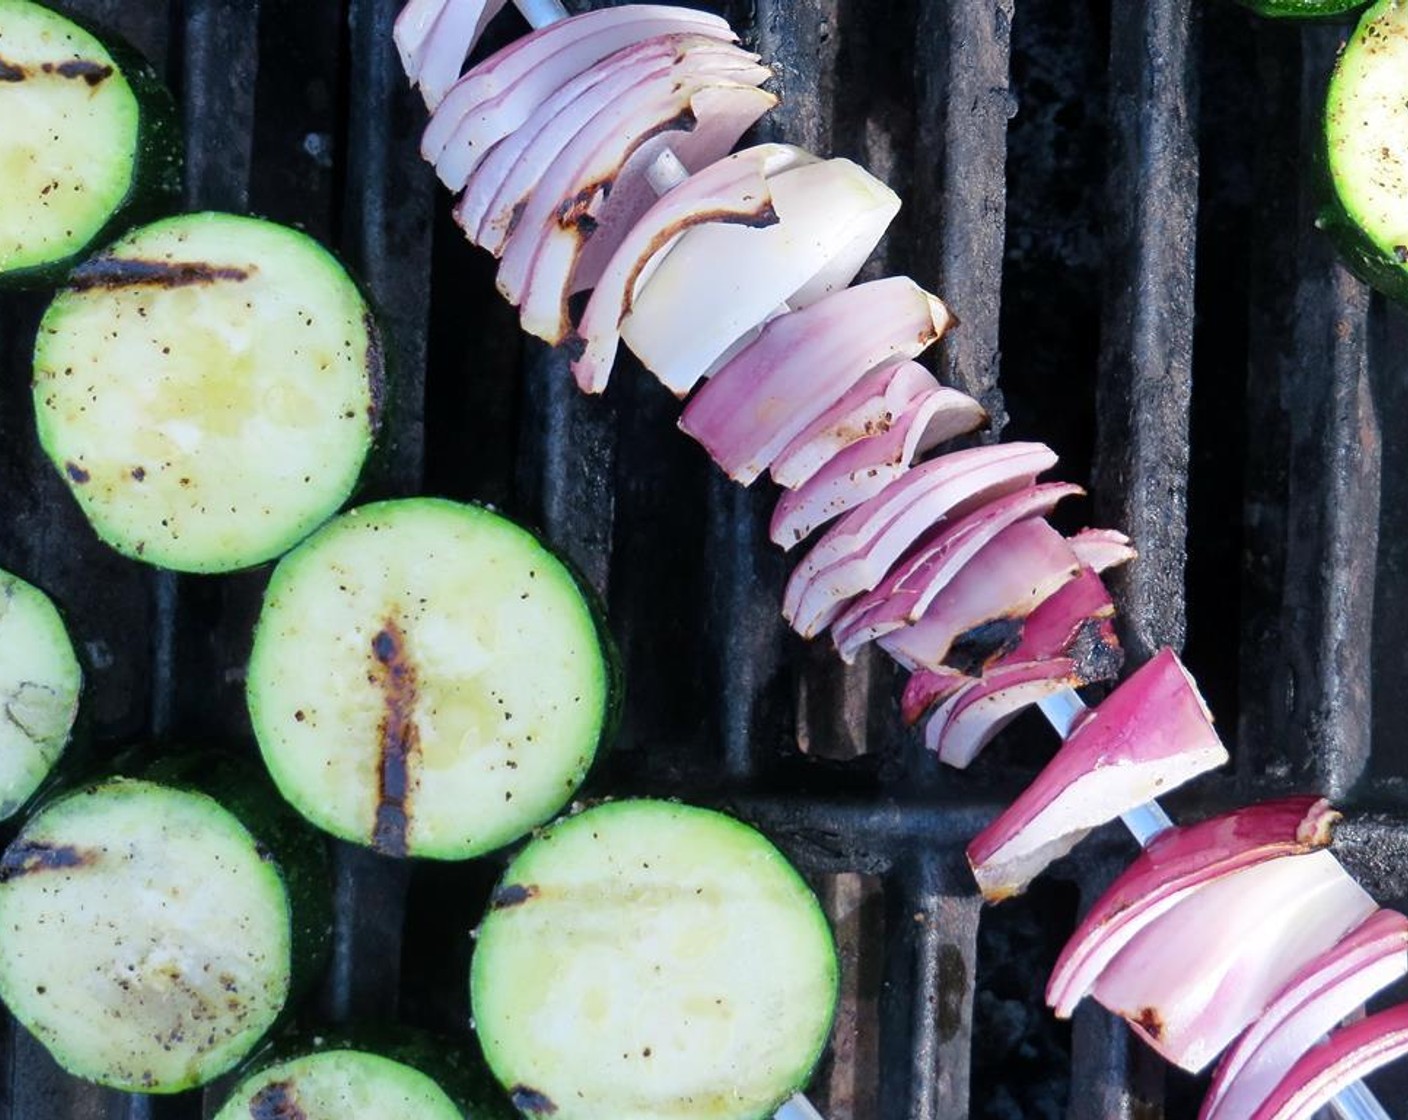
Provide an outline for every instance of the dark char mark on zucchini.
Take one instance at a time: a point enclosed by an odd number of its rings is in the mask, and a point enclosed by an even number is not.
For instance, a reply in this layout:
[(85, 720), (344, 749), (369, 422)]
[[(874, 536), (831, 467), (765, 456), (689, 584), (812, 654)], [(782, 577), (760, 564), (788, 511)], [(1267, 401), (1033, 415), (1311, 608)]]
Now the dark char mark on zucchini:
[(254, 1095), (250, 1102), (249, 1109), (252, 1120), (307, 1120), (307, 1115), (298, 1103), (293, 1091), (292, 1083), (288, 1081), (270, 1083)]
[(551, 1115), (557, 1111), (557, 1107), (554, 1101), (541, 1091), (519, 1084), (510, 1091), (510, 1098), (513, 1104), (522, 1112), (543, 1115)]
[(108, 290), (142, 286), (173, 288), (227, 281), (241, 282), (248, 278), (251, 270), (232, 266), (219, 266), (203, 262), (150, 261), (130, 258), (94, 257), (71, 273), (68, 283), (70, 289), (81, 292), (97, 289)]
[(510, 908), (521, 905), (539, 894), (539, 888), (533, 884), (505, 884), (495, 891), (490, 901), (490, 909), (496, 911)]
[(93, 851), (83, 851), (72, 845), (57, 845), (44, 842), (13, 843), (0, 859), (0, 883), (5, 883), (25, 875), (42, 871), (68, 869), (88, 866), (96, 860), (98, 854)]
[[(91, 87), (96, 87), (113, 74), (113, 67), (105, 64), (79, 59), (75, 59), (56, 64), (48, 62), (42, 64), (39, 69), (43, 74), (50, 75), (55, 74), (67, 79), (81, 78)], [(0, 81), (9, 82), (20, 82), (32, 77), (32, 72), (23, 67), (0, 58)]]
[(378, 778), (379, 793), (372, 842), (373, 849), (385, 854), (400, 857), (407, 855), (409, 758), (418, 748), (418, 729), (413, 717), (417, 696), (417, 677), (405, 648), (405, 636), (394, 619), (388, 619), (372, 640), (371, 646), (376, 668), (369, 678), (382, 690), (385, 712), (380, 727), (381, 754)]

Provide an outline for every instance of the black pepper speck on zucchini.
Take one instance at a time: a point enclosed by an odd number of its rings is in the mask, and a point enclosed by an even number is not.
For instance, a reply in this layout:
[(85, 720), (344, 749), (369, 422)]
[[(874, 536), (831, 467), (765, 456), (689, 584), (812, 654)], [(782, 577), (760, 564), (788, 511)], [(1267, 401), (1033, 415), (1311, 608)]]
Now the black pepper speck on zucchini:
[(1401, 0), (1381, 0), (1366, 11), (1340, 57), (1330, 83), (1324, 124), (1327, 164), (1335, 198), (1321, 213), (1319, 224), (1334, 238), (1348, 265), (1359, 277), (1396, 300), (1408, 301), (1408, 5)]
[(30, 0), (0, 0), (0, 147), (0, 288), (47, 286), (61, 281), (74, 263), (134, 223), (151, 219), (175, 207), (181, 188), (180, 138), (175, 103), (149, 63), (116, 36), (90, 28)]

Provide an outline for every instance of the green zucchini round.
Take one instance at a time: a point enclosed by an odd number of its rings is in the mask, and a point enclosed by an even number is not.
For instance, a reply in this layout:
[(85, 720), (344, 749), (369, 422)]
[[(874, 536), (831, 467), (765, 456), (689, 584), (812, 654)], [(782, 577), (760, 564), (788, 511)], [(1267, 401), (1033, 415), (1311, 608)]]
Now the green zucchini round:
[(1333, 237), (1352, 272), (1395, 300), (1408, 302), (1408, 6), (1400, 0), (1380, 0), (1364, 14), (1340, 56), (1329, 86), (1324, 125), (1327, 167), (1335, 198), (1320, 213), (1319, 225)]
[[(316, 840), (290, 847), (276, 799), (255, 792), (226, 794), (242, 787), (237, 771), (217, 765), (201, 774), (222, 788), (222, 802), (179, 781), (114, 777), (53, 797), (30, 818), (0, 859), (0, 994), (8, 1008), (71, 1074), (118, 1089), (167, 1094), (202, 1085), (241, 1062), (279, 1019), (289, 998), (312, 979), (308, 968), (326, 949), (329, 932), (325, 854)], [(314, 902), (306, 893), (320, 887), (324, 902)]]
[(176, 207), (181, 190), (181, 144), (175, 103), (153, 69), (135, 50), (110, 33), (98, 31), (29, 0), (0, 0), (0, 120), (0, 165), (6, 185), (0, 193), (0, 288), (39, 287), (59, 283), (77, 261), (128, 227)]
[(374, 1117), (378, 1120), (514, 1120), (517, 1116), (471, 1047), (401, 1027), (379, 1027), (282, 1038), (252, 1060), (213, 1120), (278, 1120), (296, 1115), (304, 1120), (342, 1120), (354, 1116)]
[(1338, 17), (1362, 8), (1368, 0), (1237, 0), (1237, 2), (1264, 17), (1275, 18), (1316, 20)]
[(620, 691), (616, 657), (592, 591), (534, 535), (488, 508), (425, 498), (372, 503), (337, 517), (279, 563), (267, 589), (248, 668), (247, 697), (254, 731), (270, 773), (286, 798), (310, 821), (333, 835), (393, 855), (464, 860), (510, 843), (556, 814), (578, 788), (614, 722)]
[(13, 816), (36, 792), (67, 746), (77, 713), (82, 682), (81, 668), (59, 611), (43, 592), (8, 572), (0, 570), (0, 821)]
[(508, 867), (477, 935), (470, 980), (472, 1010), (488, 1064), (522, 1112), (571, 1120), (755, 1120), (769, 1115), (807, 1082), (829, 1035), (837, 997), (838, 967), (834, 940), (815, 896), (778, 850), (757, 831), (723, 814), (673, 803), (646, 800), (608, 803), (554, 823), (527, 845)]
[(334, 513), (351, 495), (376, 437), (383, 391), (381, 351), (376, 324), (357, 286), (331, 254), (302, 232), (259, 219), (200, 212), (141, 227), (77, 268), (43, 316), (35, 348), (33, 393), (40, 442), (100, 537), (123, 554), (161, 567), (190, 572), (228, 572), (280, 556)]

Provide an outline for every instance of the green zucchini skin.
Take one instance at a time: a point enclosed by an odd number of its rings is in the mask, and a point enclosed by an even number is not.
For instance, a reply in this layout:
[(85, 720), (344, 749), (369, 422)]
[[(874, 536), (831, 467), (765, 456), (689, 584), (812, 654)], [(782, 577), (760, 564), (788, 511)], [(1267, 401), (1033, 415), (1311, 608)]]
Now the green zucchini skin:
[(747, 824), (712, 810), (653, 799), (603, 803), (550, 824), (514, 857), (490, 900), (490, 909), (477, 932), (470, 978), (471, 1006), (487, 1062), (521, 1112), (566, 1120), (762, 1120), (807, 1083), (825, 1048), (838, 997), (839, 962), (825, 914), (801, 876), (771, 843)]
[(1237, 0), (1241, 5), (1266, 18), (1309, 20), (1333, 19), (1355, 11), (1365, 4), (1367, 0)]
[(513, 842), (560, 811), (614, 732), (621, 706), (620, 661), (594, 590), (538, 536), (487, 507), (432, 498), (372, 502), (335, 518), (279, 562), (266, 591), (249, 662), (246, 693), (252, 724), (269, 771), (286, 798), (320, 829), (385, 854), (450, 860), (474, 857)]
[[(237, 1071), (237, 1078), (220, 1100), (220, 1109), (226, 1109), (246, 1082), (286, 1068), (302, 1059), (338, 1051), (372, 1055), (407, 1066), (429, 1078), (444, 1092), (465, 1120), (519, 1120), (519, 1116), (489, 1072), (473, 1038), (453, 1040), (409, 1027), (372, 1022), (356, 1022), (325, 1029), (301, 1028), (275, 1035)], [(216, 1120), (222, 1120), (222, 1112), (216, 1112)]]
[(179, 110), (170, 91), (149, 61), (120, 35), (51, 3), (45, 6), (99, 41), (127, 82), (138, 104), (138, 123), (131, 182), (126, 193), (106, 221), (81, 248), (61, 258), (23, 268), (0, 271), (0, 291), (50, 288), (62, 285), (75, 266), (133, 226), (151, 221), (180, 208), (184, 179), (183, 140)]
[[(1328, 199), (1317, 216), (1317, 226), (1330, 236), (1349, 270), (1362, 280), (1396, 301), (1408, 303), (1408, 171), (1403, 162), (1408, 151), (1402, 137), (1408, 134), (1408, 18), (1408, 7), (1400, 0), (1380, 0), (1364, 13), (1338, 60), (1329, 87), (1323, 125), (1322, 177)], [(1392, 106), (1361, 102), (1359, 86), (1367, 73), (1400, 77), (1391, 96)], [(1366, 167), (1364, 152), (1353, 150), (1367, 124), (1376, 130), (1367, 146), (1376, 150)]]

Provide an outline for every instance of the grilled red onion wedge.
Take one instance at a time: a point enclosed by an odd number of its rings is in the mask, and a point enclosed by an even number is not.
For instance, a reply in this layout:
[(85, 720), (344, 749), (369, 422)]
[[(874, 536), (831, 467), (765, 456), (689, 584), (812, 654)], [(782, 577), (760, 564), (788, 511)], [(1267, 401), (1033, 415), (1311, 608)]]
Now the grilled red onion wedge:
[[(942, 388), (929, 371), (915, 361), (901, 361), (881, 366), (866, 375), (798, 435), (773, 459), (769, 469), (774, 482), (793, 490), (804, 484), (838, 454), (857, 441), (885, 432), (915, 399)], [(974, 399), (947, 389), (958, 399), (950, 399), (954, 435), (981, 427), (987, 422), (987, 415)]]
[(648, 369), (677, 396), (683, 396), (749, 334), (785, 304), (802, 309), (850, 283), (899, 209), (899, 199), (889, 187), (849, 160), (833, 159), (790, 168), (768, 179), (777, 222), (762, 229), (722, 223), (699, 224), (682, 235), (635, 294), (631, 310), (620, 322), (620, 336)]
[[(716, 463), (735, 481), (748, 486), (790, 442), (869, 372), (896, 359), (912, 358), (943, 334), (951, 320), (944, 304), (906, 277), (892, 277), (837, 291), (806, 308), (772, 319), (756, 338), (725, 363), (697, 393), (681, 415), (679, 427), (706, 448)], [(775, 178), (777, 183), (796, 171)]]
[(1099, 706), (1089, 711), (1040, 774), (1014, 802), (971, 842), (966, 853), (983, 896), (992, 903), (1019, 893), (1054, 860), (1066, 854), (1094, 828), (1187, 782), (1196, 776), (1226, 763), (1229, 757), (1212, 725), (1212, 718), (1194, 682), (1171, 649), (1164, 649), (1116, 688)]
[(530, 204), (544, 175), (555, 167), (564, 150), (599, 117), (615, 129), (618, 142), (640, 145), (658, 124), (643, 119), (628, 129), (631, 109), (656, 90), (682, 83), (675, 117), (688, 110), (689, 98), (708, 76), (757, 85), (771, 72), (758, 65), (757, 56), (719, 40), (698, 33), (656, 36), (619, 51), (565, 83), (519, 128), (494, 148), (470, 175), (453, 215), (471, 241), (498, 255), (521, 220), (523, 208)]
[(1310, 1051), (1293, 1066), (1268, 1099), (1254, 1115), (1254, 1120), (1310, 1120), (1339, 1093), (1382, 1066), (1408, 1053), (1408, 1004), (1401, 1004), (1335, 1032), (1326, 1044)]
[(735, 77), (688, 77), (669, 71), (656, 80), (638, 83), (620, 103), (607, 106), (544, 168), (504, 248), (496, 286), (519, 310), (524, 331), (555, 344), (570, 330), (567, 302), (570, 291), (595, 285), (605, 260), (656, 198), (648, 178), (648, 168), (667, 147), (687, 169), (707, 166), (726, 155), (746, 130), (777, 103), (776, 95), (755, 87), (772, 72), (760, 67), (729, 72)]
[(1365, 1004), (1372, 996), (1408, 973), (1408, 919), (1398, 912), (1380, 909), (1297, 975), (1228, 1051), (1220, 1064), (1199, 1115), (1199, 1120), (1249, 1120), (1272, 1093), (1285, 1071), (1340, 1022)]
[(915, 458), (946, 440), (971, 428), (975, 422), (971, 398), (955, 390), (940, 388), (915, 398), (887, 429), (850, 444), (797, 489), (784, 492), (775, 507), (770, 526), (770, 539), (786, 550), (810, 535), (816, 528), (864, 502), (906, 471)]
[(1075, 662), (1068, 657), (1033, 662), (1015, 663), (994, 667), (977, 680), (971, 680), (947, 698), (930, 716), (925, 729), (925, 746), (954, 768), (965, 768), (989, 741), (1024, 710), (1054, 694), (1086, 683), (1079, 674)]
[[(433, 110), (460, 76), (463, 65), (488, 23), (506, 4), (508, 0), (444, 0), (438, 3), (423, 3), (418, 0), (411, 0), (398, 18), (393, 33), (407, 74), (413, 85), (419, 88), (427, 106)], [(432, 19), (428, 18), (433, 9), (437, 9)]]
[(1300, 797), (1252, 806), (1187, 828), (1173, 828), (1156, 838), (1092, 909), (1062, 953), (1048, 987), (1047, 998), (1059, 1017), (1067, 1017), (1086, 993), (1120, 1015), (1167, 1060), (1196, 1073), (1257, 1016), (1292, 976), (1375, 910), (1374, 903), (1325, 848), (1338, 815), (1324, 800)]
[(952, 517), (937, 527), (871, 592), (861, 597), (845, 610), (833, 625), (833, 638), (842, 657), (849, 662), (865, 643), (919, 620), (933, 600), (980, 550), (1001, 531), (1024, 520), (1048, 514), (1063, 498), (1085, 493), (1079, 486), (1067, 483), (1045, 483), (1003, 495), (961, 517)]
[(902, 554), (929, 528), (949, 518), (956, 519), (999, 497), (1031, 486), (1037, 475), (1055, 464), (1057, 456), (1042, 444), (1012, 442), (955, 452), (919, 465), (831, 527), (794, 570), (784, 591), (783, 615), (803, 637), (813, 637), (834, 621), (854, 596), (875, 588)]
[(463, 189), (471, 173), (496, 144), (515, 133), (562, 86), (618, 51), (660, 35), (694, 33), (727, 42), (737, 41), (726, 23), (718, 17), (688, 9), (654, 5), (631, 5), (590, 11), (569, 18), (519, 39), (476, 66), (459, 80), (436, 109), (422, 136), (421, 155), (435, 166), (441, 181), (455, 193)]
[(1013, 649), (1020, 640), (1025, 620), (1049, 596), (1080, 573), (1081, 563), (1067, 541), (1041, 518), (1019, 521), (996, 534), (931, 602), (920, 620), (879, 637), (880, 646), (905, 668), (952, 669), (974, 675), (981, 673), (985, 665)]
[(955, 669), (941, 668), (934, 670), (921, 670), (911, 673), (906, 682), (901, 699), (901, 716), (908, 726), (915, 726), (937, 705), (943, 703), (960, 690), (973, 684), (975, 679)]
[(777, 222), (767, 177), (801, 164), (818, 162), (816, 158), (797, 146), (764, 144), (730, 155), (698, 171), (662, 195), (631, 228), (614, 251), (597, 282), (575, 330), (562, 341), (572, 355), (571, 367), (579, 388), (588, 393), (604, 392), (619, 344), (619, 322), (631, 310), (636, 291), (652, 267), (687, 229), (708, 222), (727, 222), (760, 228)]

